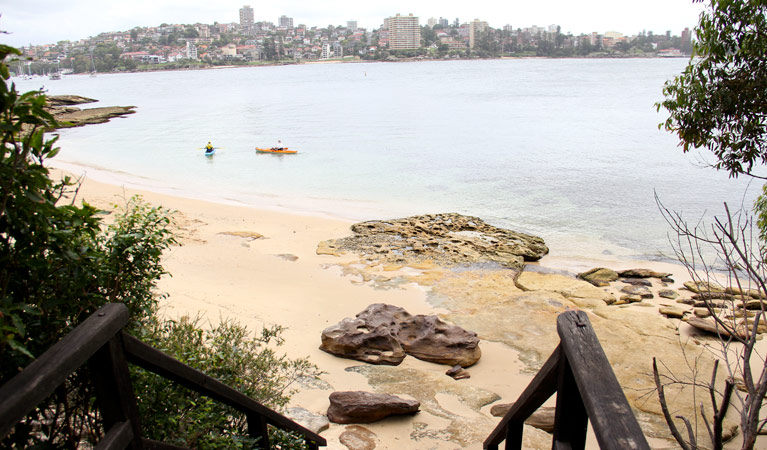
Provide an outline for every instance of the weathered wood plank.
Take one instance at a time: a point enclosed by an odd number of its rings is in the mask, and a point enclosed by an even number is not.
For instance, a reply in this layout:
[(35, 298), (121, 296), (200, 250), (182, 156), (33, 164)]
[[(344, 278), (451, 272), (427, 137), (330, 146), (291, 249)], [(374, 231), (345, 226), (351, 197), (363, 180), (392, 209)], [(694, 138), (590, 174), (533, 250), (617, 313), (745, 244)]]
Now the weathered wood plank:
[(285, 430), (297, 432), (302, 435), (308, 440), (313, 441), (322, 446), (327, 445), (326, 440), (322, 437), (295, 422), (268, 408), (228, 386), (142, 342), (126, 333), (122, 333), (123, 342), (128, 361), (218, 401), (228, 405), (249, 415), (254, 414), (263, 416), (268, 423)]
[(81, 366), (101, 347), (128, 323), (129, 315), (126, 305), (121, 304), (106, 304), (70, 333), (31, 363), (22, 371), (0, 388), (0, 424), (0, 438), (4, 437), (30, 411), (55, 390), (72, 373)]
[[(516, 422), (523, 424), (526, 419), (556, 392), (558, 373), (558, 366), (561, 353), (561, 344), (554, 351), (518, 399), (483, 444), (484, 449), (496, 448), (500, 442), (507, 439), (507, 449), (510, 443), (507, 434), (507, 427), (509, 423)], [(519, 435), (512, 437), (514, 441), (519, 443), (514, 445), (521, 446), (523, 426), (514, 428), (519, 430)], [(513, 446), (509, 448), (518, 448)]]
[(561, 346), (570, 367), (598, 442), (602, 450), (651, 449), (632, 411), (584, 311), (567, 311), (557, 318), (557, 328), (561, 341)]
[(128, 422), (120, 422), (115, 424), (108, 430), (103, 438), (94, 448), (94, 450), (123, 450), (127, 448), (134, 436), (131, 426)]
[(570, 448), (574, 450), (583, 450), (585, 446), (588, 421), (588, 417), (579, 391), (567, 359), (563, 357), (560, 361), (554, 426), (553, 437), (556, 448)]
[(142, 432), (138, 409), (127, 363), (123, 350), (121, 334), (119, 333), (93, 355), (89, 362), (89, 366), (97, 395), (97, 404), (102, 414), (105, 429), (110, 429), (114, 424), (122, 422), (129, 422), (134, 437), (130, 445), (131, 450), (142, 450), (141, 440)]

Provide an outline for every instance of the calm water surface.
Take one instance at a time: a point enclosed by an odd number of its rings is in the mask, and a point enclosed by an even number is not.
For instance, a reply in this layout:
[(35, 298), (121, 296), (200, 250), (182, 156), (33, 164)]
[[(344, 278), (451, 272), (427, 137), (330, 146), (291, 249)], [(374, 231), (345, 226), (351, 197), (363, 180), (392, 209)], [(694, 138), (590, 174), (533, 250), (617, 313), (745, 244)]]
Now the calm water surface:
[[(102, 125), (62, 131), (60, 143), (63, 150), (53, 164), (86, 171), (89, 177), (181, 195), (312, 213), (322, 213), (358, 220), (450, 211), (479, 216), (490, 223), (543, 236), (555, 254), (572, 257), (606, 254), (639, 259), (663, 259), (672, 254), (667, 237), (669, 229), (655, 204), (655, 191), (666, 205), (682, 212), (691, 220), (722, 213), (722, 203), (751, 205), (759, 187), (700, 166), (710, 155), (683, 155), (674, 136), (657, 129), (663, 118), (652, 105), (662, 99), (662, 83), (682, 70), (687, 60), (636, 59), (632, 60), (514, 60), (410, 63), (332, 64), (66, 77), (60, 81), (44, 81), (51, 94), (77, 94), (100, 99), (102, 105), (137, 105), (137, 114)], [(253, 147), (274, 145), (279, 138), (299, 155), (257, 155)], [(209, 140), (221, 148), (213, 158), (204, 157), (200, 148)], [(41, 80), (18, 82), (20, 89), (39, 89)]]

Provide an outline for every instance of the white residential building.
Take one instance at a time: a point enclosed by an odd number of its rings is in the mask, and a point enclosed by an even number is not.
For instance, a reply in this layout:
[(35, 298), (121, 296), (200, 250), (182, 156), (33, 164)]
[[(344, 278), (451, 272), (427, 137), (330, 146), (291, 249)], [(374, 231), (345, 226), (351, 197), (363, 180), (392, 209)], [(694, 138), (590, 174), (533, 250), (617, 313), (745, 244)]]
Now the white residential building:
[(187, 42), (186, 51), (186, 55), (188, 59), (197, 60), (198, 56), (197, 47), (193, 44), (191, 42)]
[(394, 50), (407, 49), (416, 49), (420, 47), (421, 43), (421, 37), (418, 17), (414, 17), (412, 13), (405, 17), (398, 14), (385, 20), (385, 24), (388, 24), (389, 36), (389, 48)]

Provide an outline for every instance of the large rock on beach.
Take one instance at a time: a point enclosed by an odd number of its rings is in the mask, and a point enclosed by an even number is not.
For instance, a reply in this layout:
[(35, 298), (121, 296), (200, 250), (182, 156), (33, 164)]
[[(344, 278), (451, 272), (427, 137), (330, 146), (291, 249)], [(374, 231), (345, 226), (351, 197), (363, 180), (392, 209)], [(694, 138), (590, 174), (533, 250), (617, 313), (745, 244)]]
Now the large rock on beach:
[(520, 269), (525, 261), (536, 261), (549, 252), (542, 238), (489, 225), (478, 218), (452, 213), (416, 216), (386, 221), (371, 221), (354, 224), (351, 228), (354, 234), (348, 237), (324, 242), (317, 247), (325, 254), (349, 251), (357, 253), (370, 262), (386, 264), (404, 264), (421, 261), (434, 261), (442, 265), (493, 263), (506, 267)]
[(643, 299), (647, 299), (654, 298), (654, 295), (650, 289), (644, 286), (631, 285), (625, 286), (619, 290), (623, 293), (634, 296), (637, 296)]
[(371, 327), (362, 319), (346, 318), (339, 323), (323, 330), (321, 337), (322, 341), (320, 349), (328, 353), (342, 357), (375, 364), (399, 365), (406, 356), (402, 347), (390, 329), (384, 326)]
[(687, 281), (682, 284), (688, 290), (692, 292), (697, 294), (706, 293), (710, 294), (713, 293), (724, 293), (725, 289), (717, 284), (704, 282)]
[(670, 277), (673, 274), (667, 273), (663, 273), (654, 271), (647, 269), (630, 269), (619, 272), (620, 277), (629, 278), (657, 278), (661, 279)]
[(392, 415), (412, 414), (418, 412), (420, 405), (420, 401), (405, 399), (394, 395), (373, 393), (358, 391), (344, 391), (342, 392), (334, 392), (329, 396), (330, 404), (327, 413), (328, 418), (331, 422), (343, 424), (354, 423), (371, 423)]
[(616, 281), (619, 277), (618, 273), (613, 270), (606, 268), (595, 268), (586, 272), (578, 273), (577, 277), (599, 287), (609, 286), (610, 282)]
[(321, 349), (334, 355), (375, 364), (398, 365), (407, 353), (421, 360), (454, 366), (468, 367), (477, 362), (481, 356), (479, 345), (479, 339), (475, 333), (445, 322), (434, 315), (412, 315), (402, 308), (391, 305), (378, 303), (369, 306), (357, 315), (355, 319), (346, 318), (339, 323), (323, 330)]

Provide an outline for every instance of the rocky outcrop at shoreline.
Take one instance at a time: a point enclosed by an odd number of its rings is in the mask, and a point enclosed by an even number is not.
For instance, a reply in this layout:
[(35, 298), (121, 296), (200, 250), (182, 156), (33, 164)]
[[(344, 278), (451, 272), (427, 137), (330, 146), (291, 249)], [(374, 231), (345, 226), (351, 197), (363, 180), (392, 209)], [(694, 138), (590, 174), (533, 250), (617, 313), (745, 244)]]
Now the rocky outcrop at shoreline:
[(77, 127), (92, 124), (106, 123), (113, 118), (135, 113), (135, 106), (115, 106), (90, 108), (82, 109), (73, 105), (83, 104), (96, 102), (97, 100), (74, 95), (52, 95), (46, 96), (47, 106), (47, 111), (52, 114), (58, 123), (58, 128), (64, 128)]
[(452, 213), (415, 216), (387, 221), (371, 221), (354, 224), (351, 228), (354, 234), (349, 237), (321, 242), (316, 253), (334, 255), (344, 252), (353, 252), (361, 255), (369, 261), (386, 264), (396, 264), (408, 261), (433, 261), (441, 265), (495, 263), (508, 268), (521, 268), (525, 261), (537, 261), (549, 252), (542, 238), (489, 225), (479, 218)]
[[(541, 239), (527, 236), (518, 237), (507, 230), (491, 228), (476, 218), (444, 214), (354, 224), (354, 236), (320, 243), (318, 254), (357, 254), (358, 260), (346, 259), (339, 264), (354, 283), (389, 289), (409, 283), (417, 283), (426, 289), (429, 303), (440, 310), (439, 318), (475, 333), (484, 341), (503, 344), (519, 352), (519, 359), (531, 373), (535, 373), (559, 343), (556, 327), (556, 316), (569, 309), (580, 309), (586, 311), (603, 348), (644, 432), (651, 438), (670, 439), (668, 428), (661, 414), (657, 396), (653, 396), (652, 357), (656, 356), (671, 370), (685, 371), (689, 355), (697, 355), (698, 372), (710, 374), (713, 362), (704, 349), (717, 339), (715, 335), (698, 333), (685, 324), (702, 292), (709, 298), (719, 291), (688, 283), (682, 288), (667, 273), (644, 269), (616, 270), (600, 268), (579, 275), (557, 272), (523, 261), (539, 259), (549, 251)], [(467, 424), (451, 416), (452, 425), (442, 430), (414, 431), (413, 436), (440, 436), (463, 445), (483, 439), (495, 422), (477, 418), (471, 425), (472, 433), (459, 432), (453, 427), (460, 422), (465, 430)], [(358, 368), (381, 393), (402, 393), (406, 374), (397, 368), (375, 365)], [(675, 392), (673, 407), (680, 416), (695, 417), (694, 400), (689, 391)], [(425, 410), (434, 410), (428, 395), (413, 389), (411, 395), (421, 401)], [(377, 386), (375, 379), (385, 372), (393, 379)], [(694, 338), (682, 341), (679, 336), (682, 332)], [(721, 296), (732, 295), (721, 288)], [(695, 315), (706, 312), (697, 307)], [(699, 325), (694, 319), (689, 326)]]

